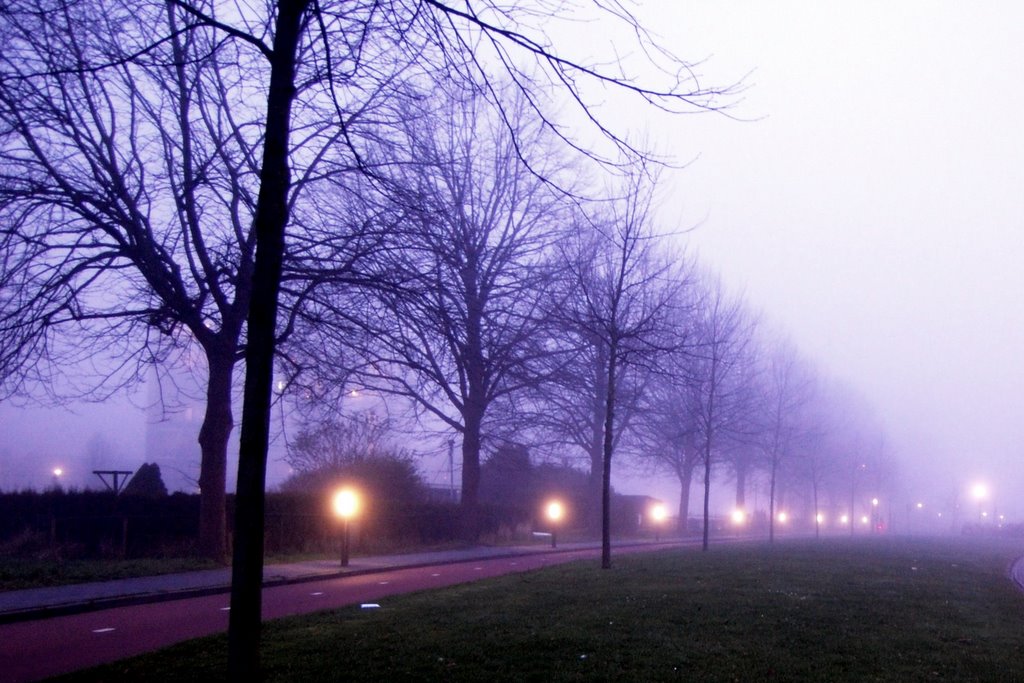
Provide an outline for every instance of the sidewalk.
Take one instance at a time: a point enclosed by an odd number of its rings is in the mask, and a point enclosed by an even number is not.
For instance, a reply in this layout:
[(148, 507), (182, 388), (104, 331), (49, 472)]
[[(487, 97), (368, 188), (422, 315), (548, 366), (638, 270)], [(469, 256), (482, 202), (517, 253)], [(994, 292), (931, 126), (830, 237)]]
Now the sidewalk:
[[(122, 605), (169, 600), (226, 592), (230, 590), (230, 568), (189, 572), (50, 587), (0, 592), (0, 624), (103, 609)], [(348, 568), (341, 568), (337, 559), (266, 565), (264, 569), (264, 587), (349, 575), (370, 573), (398, 568), (448, 564), (489, 558), (522, 556), (527, 554), (564, 552), (601, 547), (597, 542), (560, 544), (556, 550), (545, 544), (500, 547), (482, 546), (465, 549), (382, 556), (352, 557)], [(617, 546), (646, 544), (642, 543), (617, 544)]]

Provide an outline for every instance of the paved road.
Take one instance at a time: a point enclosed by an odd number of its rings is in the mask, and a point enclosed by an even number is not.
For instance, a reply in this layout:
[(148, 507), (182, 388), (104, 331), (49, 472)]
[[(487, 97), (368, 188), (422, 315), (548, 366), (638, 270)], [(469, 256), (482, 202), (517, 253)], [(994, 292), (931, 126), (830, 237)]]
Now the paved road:
[[(220, 594), (161, 602), (119, 607), (67, 616), (0, 625), (0, 681), (32, 681), (161, 648), (187, 639), (223, 632), (228, 622), (228, 595)], [(264, 588), (263, 597), (263, 619), (270, 619), (356, 604), (382, 601), (391, 596), (419, 590), (437, 588), (489, 577), (530, 570), (600, 554), (594, 547), (569, 552), (529, 554), (378, 571)], [(617, 554), (658, 549), (666, 545), (650, 545), (616, 549)]]

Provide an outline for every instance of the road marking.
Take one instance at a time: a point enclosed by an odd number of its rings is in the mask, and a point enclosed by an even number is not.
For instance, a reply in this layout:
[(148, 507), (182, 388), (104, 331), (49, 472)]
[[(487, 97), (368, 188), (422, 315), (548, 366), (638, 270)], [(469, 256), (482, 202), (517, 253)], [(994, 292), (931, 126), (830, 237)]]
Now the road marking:
[(430, 575), (433, 577), (439, 577), (440, 575), (440, 573), (434, 573)]
[(324, 593), (320, 591), (316, 592), (313, 592), (309, 595), (314, 596), (320, 596), (324, 595)]
[(381, 581), (380, 580), (379, 585), (386, 585), (390, 583), (389, 581)]
[(230, 611), (230, 606), (226, 607), (224, 607), (220, 608), (220, 611)]
[(479, 566), (475, 567), (474, 566), (474, 570), (479, 571), (483, 569), (483, 567)]
[(110, 632), (115, 631), (115, 628), (111, 627), (107, 627), (105, 628), (101, 628), (92, 630), (92, 632), (97, 634), (106, 633)]
[(515, 566), (519, 563), (514, 561), (509, 563), (511, 564), (509, 565)]

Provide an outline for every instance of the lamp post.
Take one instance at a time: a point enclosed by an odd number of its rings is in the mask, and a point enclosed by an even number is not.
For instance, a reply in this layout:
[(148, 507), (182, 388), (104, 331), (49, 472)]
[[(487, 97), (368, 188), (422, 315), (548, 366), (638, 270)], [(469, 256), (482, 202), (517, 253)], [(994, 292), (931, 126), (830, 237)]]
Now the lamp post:
[(656, 542), (660, 541), (660, 532), (662, 526), (668, 517), (668, 510), (664, 504), (659, 503), (653, 506), (650, 511), (650, 516), (655, 528), (655, 538)]
[(550, 524), (551, 532), (551, 547), (556, 548), (556, 525), (563, 519), (565, 512), (563, 504), (557, 500), (552, 500), (545, 506), (545, 514)]
[(971, 490), (971, 495), (977, 503), (981, 518), (987, 517), (985, 509), (985, 503), (989, 498), (990, 495), (988, 487), (985, 483), (979, 482), (972, 485)]
[(343, 522), (340, 563), (341, 567), (347, 567), (349, 563), (350, 531), (350, 521), (358, 512), (360, 503), (358, 494), (352, 489), (344, 488), (336, 492), (332, 500), (332, 506), (335, 513)]

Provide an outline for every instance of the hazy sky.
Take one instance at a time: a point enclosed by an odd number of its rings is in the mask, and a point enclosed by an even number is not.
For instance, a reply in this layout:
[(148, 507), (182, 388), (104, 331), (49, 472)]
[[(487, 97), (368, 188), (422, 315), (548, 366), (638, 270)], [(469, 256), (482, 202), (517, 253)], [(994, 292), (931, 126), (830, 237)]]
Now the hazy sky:
[(992, 481), (1002, 509), (1024, 512), (1014, 498), (1024, 487), (1024, 225), (1024, 128), (1024, 8), (1015, 3), (895, 2), (675, 3), (653, 23), (676, 52), (690, 59), (708, 57), (701, 70), (709, 82), (723, 83), (746, 74), (749, 87), (732, 114), (752, 121), (742, 124), (713, 115), (677, 119), (668, 140), (681, 158), (701, 157), (673, 180), (673, 198), (667, 214), (686, 224), (704, 221), (690, 240), (702, 257), (782, 329), (826, 372), (857, 386), (879, 411), (905, 472), (924, 468), (919, 489), (956, 486), (978, 476)]
[[(786, 331), (823, 372), (854, 385), (872, 402), (888, 429), (890, 452), (901, 460), (905, 476), (919, 470), (920, 497), (939, 496), (980, 476), (991, 482), (1002, 510), (1024, 517), (1016, 492), (1024, 490), (1024, 246), (1024, 131), (1024, 8), (1012, 2), (807, 2), (651, 2), (638, 13), (680, 57), (707, 60), (698, 68), (708, 83), (724, 85), (743, 77), (748, 88), (731, 112), (740, 122), (722, 116), (650, 117), (647, 133), (659, 148), (693, 164), (667, 178), (665, 220), (683, 227), (700, 224), (687, 243), (774, 325)], [(29, 427), (22, 413), (0, 408), (0, 454), (37, 452), (40, 471), (62, 451), (72, 453), (113, 418), (111, 411), (82, 406), (85, 417), (70, 418), (62, 411), (45, 411), (46, 425)], [(110, 438), (111, 450), (126, 456), (141, 444), (142, 425)], [(9, 470), (0, 470), (0, 488), (22, 483)]]

